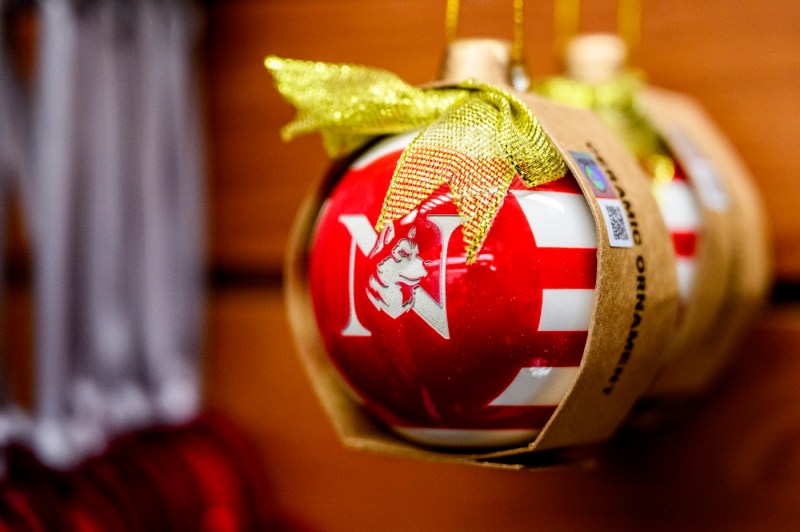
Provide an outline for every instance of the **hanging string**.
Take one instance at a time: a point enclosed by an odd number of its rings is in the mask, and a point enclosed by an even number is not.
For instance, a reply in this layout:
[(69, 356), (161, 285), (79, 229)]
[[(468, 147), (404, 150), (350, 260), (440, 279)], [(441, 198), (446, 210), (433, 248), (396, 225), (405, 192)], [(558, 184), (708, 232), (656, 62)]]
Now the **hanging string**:
[(524, 17), (523, 0), (513, 0), (514, 16), (514, 29), (512, 47), (512, 64), (517, 65), (523, 64), (524, 48), (524, 33), (523, 35)]
[[(525, 92), (531, 85), (524, 66), (524, 0), (513, 0), (513, 31), (511, 55), (511, 84), (517, 91)], [(447, 41), (451, 43), (457, 39), (460, 11), (460, 0), (446, 0), (445, 29)]]
[(556, 0), (554, 7), (554, 51), (557, 57), (564, 57), (567, 44), (578, 32), (579, 28), (580, 10), (580, 0)]
[[(636, 64), (641, 37), (641, 0), (617, 0), (617, 29), (618, 33), (625, 43), (628, 50), (629, 64)], [(554, 44), (557, 57), (563, 57), (565, 53), (567, 44), (579, 32), (580, 20), (580, 0), (556, 0), (554, 7)]]
[(637, 64), (639, 47), (641, 38), (641, 5), (640, 0), (618, 0), (618, 10), (617, 14), (618, 24), (618, 32), (620, 36), (624, 41), (628, 50), (628, 57), (629, 64)]
[(523, 0), (514, 0), (514, 33), (512, 47), (510, 77), (511, 84), (517, 91), (526, 92), (530, 87), (531, 82), (524, 65), (524, 38), (523, 33), (524, 19)]
[(447, 0), (446, 5), (446, 12), (445, 19), (446, 29), (445, 27), (447, 41), (452, 42), (456, 40), (459, 20), (460, 0)]

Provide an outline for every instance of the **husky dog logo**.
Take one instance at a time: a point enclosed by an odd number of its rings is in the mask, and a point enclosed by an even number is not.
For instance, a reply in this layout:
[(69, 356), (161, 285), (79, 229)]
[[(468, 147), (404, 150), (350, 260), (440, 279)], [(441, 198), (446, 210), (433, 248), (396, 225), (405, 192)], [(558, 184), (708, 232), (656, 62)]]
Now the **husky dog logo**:
[[(429, 274), (425, 266), (426, 262), (419, 255), (417, 242), (415, 242), (416, 228), (414, 227), (409, 230), (407, 238), (401, 238), (394, 246), (389, 255), (380, 262), (377, 266), (375, 274), (370, 277), (367, 295), (375, 308), (383, 311), (391, 317), (395, 318), (412, 309), (414, 304), (416, 290), (421, 280)], [(375, 249), (370, 253), (370, 257), (374, 257), (384, 249), (394, 238), (394, 227), (390, 224), (385, 227), (377, 242)]]
[[(405, 238), (401, 238), (391, 249), (387, 256), (377, 266), (364, 289), (372, 306), (395, 319), (409, 311), (413, 312), (445, 339), (449, 339), (449, 327), (447, 317), (446, 287), (447, 249), (451, 237), (462, 221), (458, 215), (431, 215), (424, 217), (438, 235), (441, 248), (438, 267), (438, 301), (418, 285), (429, 273), (426, 267), (427, 262), (420, 256), (416, 237), (417, 227), (412, 227)], [(348, 257), (348, 319), (342, 331), (342, 336), (371, 336), (372, 332), (359, 320), (356, 307), (356, 294), (361, 293), (361, 286), (357, 287), (355, 272), (357, 256), (374, 258), (384, 251), (395, 238), (394, 224), (388, 224), (378, 236), (367, 217), (362, 214), (341, 214), (337, 219), (345, 228), (351, 239)]]

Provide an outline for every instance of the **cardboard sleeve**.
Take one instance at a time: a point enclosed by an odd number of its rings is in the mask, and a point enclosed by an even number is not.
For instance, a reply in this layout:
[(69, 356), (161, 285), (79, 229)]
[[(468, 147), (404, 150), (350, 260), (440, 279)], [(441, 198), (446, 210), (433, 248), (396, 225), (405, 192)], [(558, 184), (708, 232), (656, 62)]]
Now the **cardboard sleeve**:
[[(359, 407), (340, 385), (318, 333), (306, 276), (309, 245), (315, 220), (327, 192), (346, 167), (348, 160), (335, 163), (329, 175), (315, 185), (305, 199), (295, 222), (287, 255), (285, 293), (290, 320), (302, 363), (319, 398), (343, 443), (349, 447), (422, 459), (522, 469), (534, 462), (532, 453), (593, 444), (607, 440), (623, 422), (636, 401), (645, 393), (663, 362), (662, 348), (674, 330), (678, 304), (678, 294), (671, 240), (650, 190), (650, 182), (635, 159), (608, 129), (589, 111), (567, 108), (533, 95), (517, 94), (531, 109), (564, 158), (582, 189), (593, 214), (598, 237), (596, 294), (588, 337), (580, 369), (573, 386), (537, 438), (525, 446), (479, 453), (429, 449), (406, 442), (381, 425)], [(636, 237), (632, 247), (612, 247), (598, 200), (573, 152), (589, 153), (610, 179)]]
[(661, 399), (683, 399), (699, 395), (708, 389), (724, 368), (732, 349), (763, 302), (770, 283), (769, 245), (765, 217), (758, 193), (746, 168), (732, 147), (696, 102), (686, 96), (659, 89), (649, 88), (642, 94), (643, 110), (685, 170), (700, 202), (704, 227), (698, 252), (698, 266), (693, 295), (681, 320), (677, 334), (665, 353), (665, 366), (657, 375), (648, 396)]

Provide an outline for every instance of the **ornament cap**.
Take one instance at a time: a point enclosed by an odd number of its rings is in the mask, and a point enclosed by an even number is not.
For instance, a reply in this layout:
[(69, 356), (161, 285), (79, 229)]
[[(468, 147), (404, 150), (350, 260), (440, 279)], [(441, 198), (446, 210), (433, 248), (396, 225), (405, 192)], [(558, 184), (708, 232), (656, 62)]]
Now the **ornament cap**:
[(508, 88), (512, 87), (512, 46), (510, 42), (505, 40), (486, 38), (469, 38), (456, 40), (448, 44), (445, 53), (440, 78), (443, 82), (457, 84), (468, 79), (474, 79), (481, 82)]
[(586, 83), (602, 83), (610, 81), (623, 72), (627, 59), (627, 49), (623, 40), (618, 35), (598, 33), (578, 36), (572, 39), (567, 46), (565, 59), (568, 76), (576, 80)]

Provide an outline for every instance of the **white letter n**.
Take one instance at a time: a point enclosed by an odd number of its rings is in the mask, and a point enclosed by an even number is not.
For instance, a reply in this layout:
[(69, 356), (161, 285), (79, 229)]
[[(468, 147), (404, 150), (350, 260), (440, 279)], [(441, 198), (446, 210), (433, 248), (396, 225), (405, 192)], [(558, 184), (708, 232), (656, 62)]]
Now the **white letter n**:
[[(418, 285), (415, 289), (415, 302), (412, 310), (444, 338), (449, 339), (446, 299), (446, 280), (447, 248), (452, 234), (462, 221), (458, 215), (430, 215), (428, 218), (438, 229), (442, 246), (439, 264), (439, 304)], [(371, 332), (358, 320), (355, 307), (355, 272), (356, 248), (366, 257), (376, 247), (378, 236), (365, 215), (340, 215), (338, 221), (344, 225), (351, 237), (351, 243), (349, 255), (348, 282), (349, 312), (348, 322), (342, 330), (342, 336), (371, 336)]]
[(348, 283), (349, 305), (349, 319), (341, 334), (347, 336), (371, 336), (371, 332), (362, 325), (358, 319), (355, 308), (354, 285), (354, 272), (357, 246), (363, 255), (367, 256), (375, 246), (377, 242), (377, 235), (365, 215), (340, 215), (338, 219), (346, 228), (351, 236), (351, 243), (349, 257), (349, 276)]

